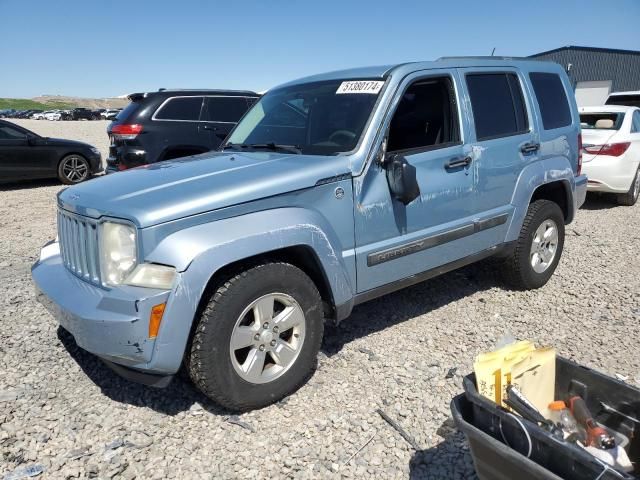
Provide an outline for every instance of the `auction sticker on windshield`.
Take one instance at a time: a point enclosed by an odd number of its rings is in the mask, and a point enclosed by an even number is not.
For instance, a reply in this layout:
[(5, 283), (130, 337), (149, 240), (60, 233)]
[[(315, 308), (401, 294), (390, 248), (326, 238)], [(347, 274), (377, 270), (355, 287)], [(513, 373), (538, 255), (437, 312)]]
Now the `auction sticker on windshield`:
[(378, 94), (384, 84), (384, 81), (343, 81), (339, 87), (336, 92), (336, 94)]

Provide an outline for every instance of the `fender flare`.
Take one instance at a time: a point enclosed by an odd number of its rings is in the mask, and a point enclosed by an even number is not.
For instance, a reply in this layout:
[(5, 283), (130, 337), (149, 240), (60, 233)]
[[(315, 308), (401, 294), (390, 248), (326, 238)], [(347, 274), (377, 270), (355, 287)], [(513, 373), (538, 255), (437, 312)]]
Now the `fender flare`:
[(160, 330), (149, 367), (157, 371), (172, 372), (179, 370), (194, 319), (206, 287), (213, 275), (225, 266), (244, 259), (289, 247), (302, 246), (311, 248), (315, 253), (323, 270), (336, 306), (352, 303), (355, 290), (349, 279), (340, 241), (328, 223), (319, 213), (304, 208), (282, 208), (257, 212), (190, 227), (167, 236), (146, 257), (146, 261), (176, 266), (179, 277), (165, 310), (165, 317)]
[(549, 158), (532, 163), (523, 168), (518, 178), (511, 201), (514, 208), (514, 212), (507, 230), (506, 241), (515, 241), (518, 237), (531, 200), (536, 189), (545, 184), (556, 182), (562, 182), (567, 198), (567, 224), (573, 220), (576, 211), (575, 186), (575, 179), (573, 169), (566, 157), (559, 156)]

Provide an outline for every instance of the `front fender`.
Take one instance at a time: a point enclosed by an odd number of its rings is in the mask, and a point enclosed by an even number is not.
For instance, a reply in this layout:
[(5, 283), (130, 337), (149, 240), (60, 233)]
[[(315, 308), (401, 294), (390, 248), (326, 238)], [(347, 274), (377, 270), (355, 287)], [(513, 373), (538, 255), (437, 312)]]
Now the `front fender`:
[(306, 246), (314, 251), (323, 269), (336, 306), (352, 303), (354, 288), (349, 279), (340, 241), (326, 220), (316, 212), (302, 208), (281, 208), (257, 212), (190, 227), (172, 234), (165, 238), (146, 257), (146, 261), (176, 266), (179, 273), (179, 280), (167, 308), (158, 337), (151, 367), (159, 371), (176, 371), (182, 359), (194, 317), (209, 280), (220, 269), (234, 262), (287, 247)]
[(507, 231), (506, 242), (517, 240), (533, 194), (537, 188), (544, 184), (559, 181), (563, 183), (567, 197), (568, 214), (567, 223), (571, 222), (575, 214), (576, 206), (575, 193), (575, 179), (572, 167), (566, 157), (552, 157), (529, 164), (521, 171), (515, 187), (511, 202), (514, 207), (514, 211)]

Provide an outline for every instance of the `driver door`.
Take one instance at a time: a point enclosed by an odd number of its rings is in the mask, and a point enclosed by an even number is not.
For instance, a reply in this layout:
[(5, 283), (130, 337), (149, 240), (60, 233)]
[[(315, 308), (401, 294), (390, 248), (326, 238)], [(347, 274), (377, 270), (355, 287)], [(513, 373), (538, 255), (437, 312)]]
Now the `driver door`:
[(426, 76), (417, 74), (408, 78), (399, 90), (393, 102), (395, 108), (387, 121), (387, 157), (401, 154), (414, 169), (421, 195), (406, 205), (391, 197), (385, 169), (378, 162), (371, 163), (360, 178), (356, 179), (362, 185), (355, 185), (355, 210), (357, 289), (359, 294), (381, 287), (468, 256), (483, 248), (483, 242), (473, 242), (476, 191), (475, 186), (476, 174), (473, 164), (473, 153), (463, 143), (470, 126), (459, 111), (458, 78), (456, 70), (438, 70)]
[(8, 181), (32, 177), (38, 177), (37, 165), (33, 164), (37, 160), (34, 148), (29, 144), (27, 132), (10, 124), (2, 123), (0, 126), (0, 181)]

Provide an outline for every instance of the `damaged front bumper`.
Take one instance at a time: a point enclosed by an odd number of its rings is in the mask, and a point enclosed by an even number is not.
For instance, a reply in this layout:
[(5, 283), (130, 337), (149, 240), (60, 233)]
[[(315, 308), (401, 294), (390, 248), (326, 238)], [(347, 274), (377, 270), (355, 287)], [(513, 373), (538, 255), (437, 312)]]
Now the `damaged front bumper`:
[[(167, 370), (154, 364), (154, 355), (159, 338), (149, 338), (149, 319), (153, 306), (169, 302), (170, 291), (127, 286), (105, 289), (90, 284), (75, 276), (63, 265), (58, 243), (52, 242), (43, 248), (39, 259), (31, 268), (38, 301), (52, 314), (59, 324), (73, 336), (78, 346), (102, 359), (114, 370), (121, 375), (139, 383), (161, 387), (166, 385), (179, 366)], [(167, 320), (165, 311), (163, 323)]]

